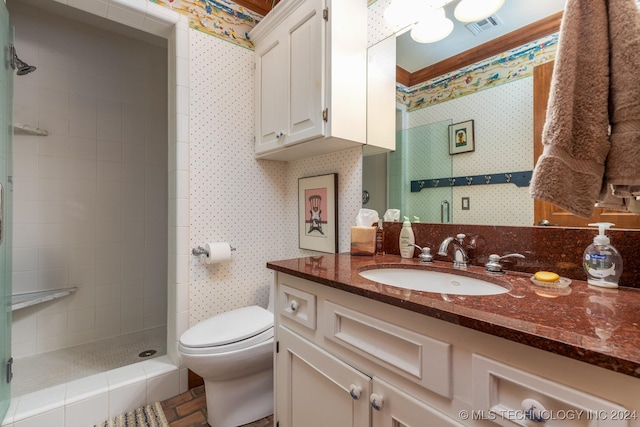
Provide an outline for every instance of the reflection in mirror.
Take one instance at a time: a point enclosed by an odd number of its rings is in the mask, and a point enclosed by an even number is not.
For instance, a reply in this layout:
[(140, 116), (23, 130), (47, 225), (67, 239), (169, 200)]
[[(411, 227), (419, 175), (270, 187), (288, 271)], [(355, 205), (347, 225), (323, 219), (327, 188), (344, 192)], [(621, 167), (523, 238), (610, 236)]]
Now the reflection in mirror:
[(433, 180), (452, 176), (452, 164), (449, 157), (448, 142), (448, 129), (451, 119), (403, 130), (397, 132), (395, 152), (389, 153), (389, 180), (390, 184), (389, 201), (389, 206), (400, 210), (402, 214), (410, 218), (417, 217), (423, 222), (430, 222), (447, 223), (451, 222), (452, 189), (443, 181), (441, 186), (416, 192), (407, 191), (404, 184), (416, 180)]
[[(545, 38), (543, 43), (537, 40), (486, 61), (413, 87), (396, 99), (405, 109), (402, 122), (397, 120), (396, 152), (380, 155), (388, 158), (386, 162), (376, 158), (377, 164), (388, 163), (389, 169), (386, 195), (379, 196), (369, 188), (373, 174), (381, 175), (381, 167), (366, 167), (375, 160), (364, 156), (363, 165), (363, 189), (370, 192), (368, 207), (382, 214), (389, 208), (401, 209), (401, 216), (417, 216), (424, 222), (451, 222), (455, 223), (522, 226), (534, 225), (534, 203), (528, 192), (528, 188), (509, 184), (458, 186), (447, 189), (450, 194), (445, 197), (439, 193), (442, 189), (424, 189), (416, 193), (410, 193), (410, 181), (414, 179), (439, 178), (475, 175), (506, 174), (518, 171), (531, 171), (534, 165), (533, 150), (533, 86), (532, 69), (538, 64), (554, 59), (557, 36)], [(459, 123), (473, 120), (475, 128), (475, 151), (450, 155), (448, 131), (445, 129), (439, 141), (431, 140), (430, 145), (438, 144), (439, 153), (447, 153), (440, 158), (428, 153), (419, 154), (411, 152), (410, 158), (422, 164), (422, 174), (408, 179), (409, 173), (398, 159), (407, 156), (406, 144), (422, 138), (414, 136), (441, 123)], [(429, 170), (428, 164), (447, 165), (449, 172), (444, 174)], [(446, 199), (450, 204), (450, 221), (441, 212), (441, 204)], [(462, 72), (467, 73), (465, 78), (450, 78)], [(389, 201), (384, 206), (380, 200)]]
[[(396, 139), (396, 152), (379, 156), (389, 156), (388, 193), (389, 205), (377, 207), (366, 205), (382, 214), (388, 208), (401, 209), (401, 215), (417, 216), (424, 222), (447, 222), (445, 216), (441, 217), (441, 205), (443, 200), (450, 200), (450, 223), (526, 226), (533, 225), (533, 201), (528, 194), (528, 187), (518, 187), (512, 184), (462, 186), (446, 189), (451, 194), (444, 197), (440, 189), (428, 188), (416, 193), (410, 193), (410, 180), (471, 175), (496, 174), (533, 170), (533, 80), (528, 76), (491, 86), (460, 97), (452, 96), (445, 102), (433, 102), (427, 107), (412, 109), (410, 101), (405, 104), (407, 112), (402, 114), (403, 121), (397, 120), (399, 128)], [(475, 151), (450, 155), (449, 150), (448, 124), (463, 122), (474, 119), (475, 141)], [(363, 189), (370, 191), (370, 201), (376, 201), (385, 198), (372, 196), (372, 190), (368, 188), (372, 178), (368, 172), (372, 169), (376, 175), (380, 175), (380, 169), (363, 167)], [(441, 127), (440, 138), (431, 137), (428, 145), (424, 143), (426, 138), (421, 136), (426, 132), (430, 133), (432, 128)], [(424, 152), (420, 153), (404, 149), (412, 143), (420, 143)], [(448, 173), (441, 169), (429, 170), (433, 165), (446, 166)], [(413, 171), (409, 172), (404, 166), (412, 162)], [(363, 159), (365, 165), (372, 160), (368, 156)], [(435, 145), (438, 149), (437, 154), (430, 151)], [(463, 209), (463, 198), (468, 201)], [(406, 156), (405, 163), (398, 161)]]

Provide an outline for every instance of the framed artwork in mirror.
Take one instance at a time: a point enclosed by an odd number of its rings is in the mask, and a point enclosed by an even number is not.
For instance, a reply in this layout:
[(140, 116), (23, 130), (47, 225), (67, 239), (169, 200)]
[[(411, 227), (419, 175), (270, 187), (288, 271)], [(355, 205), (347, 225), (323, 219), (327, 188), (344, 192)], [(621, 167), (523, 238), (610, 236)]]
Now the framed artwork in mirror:
[(474, 123), (473, 119), (468, 121), (462, 122), (449, 125), (449, 154), (451, 155), (475, 151)]
[(299, 248), (329, 253), (338, 253), (337, 194), (337, 173), (318, 176), (299, 178), (298, 185), (299, 223)]

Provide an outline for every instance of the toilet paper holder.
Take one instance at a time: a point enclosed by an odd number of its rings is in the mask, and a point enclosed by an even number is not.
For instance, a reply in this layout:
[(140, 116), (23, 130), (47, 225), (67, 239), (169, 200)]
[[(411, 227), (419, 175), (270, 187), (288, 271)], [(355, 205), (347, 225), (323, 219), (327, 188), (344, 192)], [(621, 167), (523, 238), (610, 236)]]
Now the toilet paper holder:
[[(206, 255), (204, 256), (209, 256), (209, 254), (208, 250), (201, 246), (199, 246), (195, 248), (192, 248), (192, 255), (197, 256)], [(231, 252), (232, 251), (234, 251), (237, 249), (234, 247), (230, 247)]]

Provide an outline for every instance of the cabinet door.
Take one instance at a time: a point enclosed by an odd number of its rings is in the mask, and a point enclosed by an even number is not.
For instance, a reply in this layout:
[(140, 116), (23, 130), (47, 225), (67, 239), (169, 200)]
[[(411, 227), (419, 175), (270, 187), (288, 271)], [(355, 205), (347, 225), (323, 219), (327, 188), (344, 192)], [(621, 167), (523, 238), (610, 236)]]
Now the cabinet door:
[(279, 350), (276, 355), (276, 419), (280, 427), (317, 427), (338, 426), (343, 427), (356, 426), (369, 427), (369, 401), (371, 378), (332, 356), (313, 344), (282, 326), (278, 326), (277, 335)]
[(312, 0), (301, 4), (288, 19), (286, 37), (288, 73), (288, 130), (284, 140), (284, 145), (291, 145), (324, 135), (324, 123), (322, 114), (323, 106), (323, 93), (325, 86), (323, 66), (325, 27), (323, 18), (322, 1)]
[(432, 407), (408, 394), (405, 393), (394, 386), (374, 376), (371, 399), (376, 401), (371, 405), (375, 408), (372, 412), (372, 427), (463, 427), (463, 425)]
[(256, 67), (255, 72), (256, 110), (256, 141), (255, 148), (256, 154), (272, 150), (282, 145), (286, 128), (283, 100), (286, 86), (282, 80), (287, 68), (285, 62), (285, 48), (280, 31), (273, 31), (256, 47), (255, 54)]

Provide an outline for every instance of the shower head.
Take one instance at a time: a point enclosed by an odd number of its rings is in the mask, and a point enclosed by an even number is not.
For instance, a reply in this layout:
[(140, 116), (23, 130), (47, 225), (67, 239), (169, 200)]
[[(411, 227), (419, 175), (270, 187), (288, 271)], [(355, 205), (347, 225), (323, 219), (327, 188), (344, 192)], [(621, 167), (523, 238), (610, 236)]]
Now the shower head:
[(16, 74), (20, 76), (28, 74), (36, 70), (36, 68), (37, 67), (28, 65), (29, 64), (22, 63), (22, 65), (18, 67), (17, 73)]
[(15, 47), (12, 46), (11, 49), (12, 53), (11, 60), (11, 65), (12, 69), (18, 69), (16, 74), (20, 76), (28, 74), (36, 70), (36, 66), (31, 66), (19, 59), (15, 50)]

